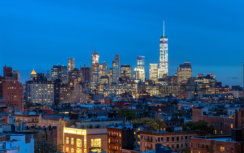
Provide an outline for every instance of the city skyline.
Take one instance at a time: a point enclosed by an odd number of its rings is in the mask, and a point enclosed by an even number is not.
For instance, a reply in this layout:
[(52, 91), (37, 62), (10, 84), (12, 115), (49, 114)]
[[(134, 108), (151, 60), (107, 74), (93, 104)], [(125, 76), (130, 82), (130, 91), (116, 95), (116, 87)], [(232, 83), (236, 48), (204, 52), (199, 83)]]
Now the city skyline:
[[(38, 72), (45, 73), (47, 69), (51, 69), (52, 65), (67, 65), (67, 57), (74, 57), (76, 60), (76, 68), (81, 64), (89, 65), (92, 48), (96, 48), (101, 56), (100, 62), (106, 61), (109, 67), (111, 67), (111, 62), (116, 54), (120, 55), (121, 64), (130, 64), (134, 68), (136, 65), (136, 59), (138, 55), (145, 56), (146, 76), (148, 79), (149, 63), (158, 63), (159, 39), (162, 34), (162, 21), (166, 19), (167, 29), (166, 29), (169, 40), (169, 75), (173, 75), (176, 71), (179, 64), (186, 62), (191, 62), (193, 69), (193, 76), (199, 73), (213, 73), (219, 81), (229, 85), (242, 85), (242, 75), (243, 51), (241, 44), (243, 30), (240, 28), (244, 23), (239, 20), (241, 9), (237, 3), (230, 4), (225, 1), (221, 3), (221, 8), (216, 12), (214, 8), (220, 3), (207, 1), (203, 4), (202, 2), (182, 2), (182, 8), (173, 5), (173, 2), (158, 2), (148, 5), (152, 7), (143, 11), (140, 9), (145, 8), (146, 4), (143, 0), (140, 4), (130, 3), (129, 7), (116, 10), (119, 6), (126, 6), (127, 2), (114, 2), (109, 5), (102, 4), (104, 9), (99, 8), (100, 3), (95, 4), (94, 9), (89, 8), (84, 9), (80, 3), (76, 2), (71, 3), (67, 2), (63, 2), (58, 5), (56, 1), (46, 2), (40, 2), (40, 9), (38, 2), (26, 3), (29, 1), (16, 2), (15, 11), (11, 10), (11, 14), (6, 8), (9, 8), (11, 1), (3, 2), (4, 7), (0, 13), (4, 15), (4, 22), (1, 26), (1, 40), (0, 49), (2, 50), (0, 64), (14, 67), (20, 71), (22, 82), (26, 81), (33, 68)], [(198, 6), (191, 8), (187, 5), (191, 3), (204, 5), (202, 7)], [(197, 15), (202, 16), (201, 20), (190, 16), (193, 12)], [(236, 7), (230, 15), (224, 11), (230, 8)], [(42, 9), (50, 4), (57, 13), (51, 12), (51, 8)], [(158, 5), (164, 3), (166, 6), (162, 11)], [(108, 12), (114, 14), (107, 16), (101, 16), (98, 14), (108, 14)], [(222, 14), (228, 17), (228, 21), (223, 17), (217, 15)], [(170, 8), (179, 9), (175, 14)], [(178, 17), (179, 12), (183, 12), (182, 18)], [(210, 15), (216, 13), (217, 19)], [(61, 13), (64, 9), (68, 14)], [(14, 57), (10, 56), (13, 54), (19, 55)], [(33, 15), (27, 13), (31, 10)], [(203, 14), (208, 9), (209, 13)], [(42, 21), (42, 26), (37, 24)], [(229, 43), (233, 45), (222, 45)], [(85, 7), (89, 2), (84, 3)], [(128, 52), (132, 55), (128, 57)], [(213, 5), (208, 6), (209, 2)], [(67, 7), (63, 4), (69, 4)], [(133, 12), (134, 9), (139, 12)], [(232, 54), (228, 53), (230, 49)], [(151, 8), (155, 8), (153, 12)], [(88, 13), (88, 17), (84, 16)], [(232, 14), (233, 18), (229, 18)], [(51, 21), (55, 18), (55, 22)], [(230, 23), (235, 22), (235, 25)]]

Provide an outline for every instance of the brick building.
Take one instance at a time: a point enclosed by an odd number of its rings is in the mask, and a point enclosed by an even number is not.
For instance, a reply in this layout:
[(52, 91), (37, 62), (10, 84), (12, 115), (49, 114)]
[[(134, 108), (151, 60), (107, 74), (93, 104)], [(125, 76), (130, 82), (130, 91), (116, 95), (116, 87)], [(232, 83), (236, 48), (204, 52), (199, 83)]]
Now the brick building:
[[(236, 110), (234, 118), (234, 128), (231, 128), (231, 133), (228, 135), (223, 135), (204, 137), (195, 137), (191, 138), (191, 149), (192, 153), (218, 153), (240, 153), (244, 152), (244, 128), (243, 130), (244, 125), (243, 118), (244, 114), (244, 110), (240, 110), (238, 111)], [(223, 130), (225, 130), (225, 127), (222, 127)], [(198, 111), (199, 113), (199, 109), (194, 111)], [(217, 119), (215, 120), (219, 120), (221, 119)]]
[(189, 149), (190, 139), (192, 136), (196, 136), (197, 134), (194, 132), (168, 132), (164, 133), (152, 132), (142, 132), (141, 130), (140, 135), (140, 151), (143, 152), (149, 150), (155, 150), (155, 145), (157, 144), (161, 144), (162, 146), (166, 146), (171, 148), (174, 151), (180, 151), (184, 149)]
[(21, 83), (19, 81), (19, 72), (18, 75), (14, 72), (13, 72), (11, 67), (6, 67), (5, 65), (4, 69), (4, 73), (3, 71), (4, 76), (2, 77), (0, 77), (0, 97), (3, 97), (7, 106), (9, 110), (17, 110), (22, 111), (24, 110), (23, 99), (23, 87)]
[(232, 137), (221, 136), (218, 136), (214, 137), (197, 137), (191, 138), (191, 152), (194, 153), (241, 153), (241, 143), (237, 141), (234, 141), (230, 138)]
[(231, 131), (234, 127), (235, 129), (235, 119), (233, 117), (221, 116), (212, 116), (208, 115), (203, 112), (202, 108), (193, 108), (192, 111), (192, 120), (193, 122), (200, 121), (200, 120), (204, 121), (208, 123), (208, 125), (212, 125), (214, 128), (215, 129), (214, 134), (229, 135), (231, 134)]
[(122, 127), (113, 127), (107, 128), (108, 132), (107, 134), (108, 142), (108, 148), (107, 153), (122, 153), (122, 149), (128, 149), (132, 150), (134, 145), (134, 135), (133, 128), (124, 127), (120, 126)]

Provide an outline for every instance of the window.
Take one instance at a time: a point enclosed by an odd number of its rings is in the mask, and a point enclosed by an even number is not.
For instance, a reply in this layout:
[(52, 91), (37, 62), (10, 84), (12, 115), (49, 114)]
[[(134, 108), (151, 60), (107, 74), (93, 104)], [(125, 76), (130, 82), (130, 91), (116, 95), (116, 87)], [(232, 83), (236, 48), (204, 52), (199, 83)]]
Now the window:
[(71, 145), (74, 145), (74, 138), (71, 138)]
[(69, 147), (66, 147), (66, 152), (69, 152)]
[(74, 148), (71, 148), (71, 153), (74, 153)]
[(66, 137), (66, 144), (69, 144), (69, 137)]
[(91, 139), (91, 147), (101, 147), (101, 139), (99, 138), (95, 139)]
[(82, 140), (80, 139), (76, 139), (76, 147), (82, 147)]
[(169, 137), (167, 137), (167, 141), (169, 141)]
[(77, 148), (76, 151), (76, 153), (81, 153), (81, 149), (79, 148)]
[(220, 151), (223, 152), (225, 151), (225, 147), (224, 146), (220, 146)]
[(172, 141), (174, 141), (174, 137), (172, 137)]
[(163, 137), (161, 137), (161, 141), (163, 141)]
[(187, 139), (187, 136), (185, 136), (185, 139)]
[(233, 123), (231, 123), (230, 127), (233, 128)]
[(87, 146), (87, 142), (85, 138), (84, 140), (84, 148), (88, 147)]

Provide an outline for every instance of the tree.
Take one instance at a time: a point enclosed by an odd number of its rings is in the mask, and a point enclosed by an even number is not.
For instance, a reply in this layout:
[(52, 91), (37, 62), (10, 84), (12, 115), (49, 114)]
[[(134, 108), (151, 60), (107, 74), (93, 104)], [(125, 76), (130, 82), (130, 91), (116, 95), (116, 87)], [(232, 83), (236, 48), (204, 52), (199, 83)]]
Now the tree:
[(132, 123), (137, 124), (143, 124), (145, 125), (152, 130), (161, 130), (166, 127), (166, 125), (164, 121), (160, 121), (159, 119), (153, 120), (152, 120), (148, 118), (143, 118), (136, 120)]
[(119, 117), (123, 117), (127, 120), (134, 120), (136, 118), (136, 114), (134, 110), (119, 110), (118, 113)]
[(204, 121), (199, 121), (195, 122), (189, 122), (183, 125), (183, 130), (186, 131), (198, 131), (200, 135), (209, 135), (214, 134), (214, 127), (212, 126), (208, 126), (208, 123)]

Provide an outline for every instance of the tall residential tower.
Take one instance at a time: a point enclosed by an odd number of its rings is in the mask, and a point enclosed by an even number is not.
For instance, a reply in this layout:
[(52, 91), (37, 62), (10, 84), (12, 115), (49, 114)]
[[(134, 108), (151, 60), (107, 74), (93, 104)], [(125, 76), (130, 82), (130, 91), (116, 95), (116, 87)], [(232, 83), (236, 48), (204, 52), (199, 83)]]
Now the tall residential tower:
[(99, 83), (99, 54), (94, 51), (93, 55), (92, 53), (91, 68), (91, 88), (94, 89), (95, 89), (97, 84)]
[(120, 60), (119, 55), (116, 55), (114, 61), (112, 63), (112, 83), (113, 83), (117, 84), (120, 76)]
[(163, 35), (160, 39), (160, 56), (159, 61), (158, 76), (159, 79), (165, 77), (163, 76), (167, 76), (168, 74), (168, 39), (165, 34), (165, 21), (163, 24)]
[(137, 67), (135, 67), (134, 72), (134, 78), (137, 80), (141, 80), (139, 81), (145, 82), (145, 57), (143, 56), (138, 56), (137, 61)]
[(75, 67), (75, 59), (73, 58), (68, 58), (68, 72), (72, 71)]

